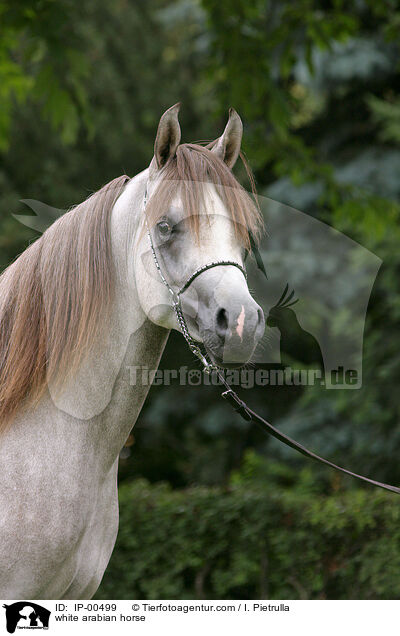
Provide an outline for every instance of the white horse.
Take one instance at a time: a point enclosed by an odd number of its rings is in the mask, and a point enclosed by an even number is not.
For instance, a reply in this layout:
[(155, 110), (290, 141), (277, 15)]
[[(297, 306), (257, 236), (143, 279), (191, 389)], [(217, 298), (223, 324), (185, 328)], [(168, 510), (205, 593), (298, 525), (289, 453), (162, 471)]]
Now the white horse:
[[(149, 227), (161, 271), (173, 289), (179, 289), (195, 270), (209, 263), (224, 260), (243, 266), (243, 253), (249, 245), (249, 230), (254, 236), (261, 228), (260, 216), (251, 198), (239, 185), (231, 171), (241, 149), (242, 123), (233, 109), (223, 135), (206, 147), (181, 143), (177, 104), (164, 113), (158, 126), (154, 156), (148, 169), (131, 179), (120, 177), (60, 218), (7, 269), (0, 278), (0, 466), (0, 599), (67, 599), (90, 598), (98, 588), (115, 543), (118, 527), (117, 474), (119, 453), (141, 409), (149, 388), (140, 382), (140, 372), (132, 382), (132, 367), (156, 368), (171, 329), (179, 329), (169, 293), (156, 268), (147, 233)], [(214, 362), (221, 366), (248, 362), (264, 330), (264, 315), (250, 294), (242, 270), (234, 265), (215, 266), (200, 273), (181, 296), (182, 307), (192, 338), (203, 343)]]

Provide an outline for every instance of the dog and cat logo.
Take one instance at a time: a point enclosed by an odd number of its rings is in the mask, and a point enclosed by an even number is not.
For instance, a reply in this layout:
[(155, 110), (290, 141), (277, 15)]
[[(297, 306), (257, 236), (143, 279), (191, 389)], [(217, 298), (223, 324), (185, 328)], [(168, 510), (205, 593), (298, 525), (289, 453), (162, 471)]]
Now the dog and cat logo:
[(6, 626), (8, 633), (13, 634), (16, 629), (48, 629), (49, 621), (51, 612), (47, 609), (37, 604), (30, 601), (21, 601), (9, 605), (5, 604), (2, 606), (5, 608), (6, 618)]

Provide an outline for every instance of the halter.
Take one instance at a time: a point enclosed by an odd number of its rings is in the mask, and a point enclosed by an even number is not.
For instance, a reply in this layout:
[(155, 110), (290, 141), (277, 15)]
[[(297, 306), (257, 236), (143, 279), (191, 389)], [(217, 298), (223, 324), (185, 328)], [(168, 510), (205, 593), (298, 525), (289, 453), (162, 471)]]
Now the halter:
[[(215, 267), (224, 266), (233, 266), (239, 269), (242, 273), (247, 281), (247, 275), (245, 269), (237, 262), (230, 260), (225, 260), (213, 261), (205, 265), (200, 267), (192, 273), (178, 291), (174, 290), (165, 277), (162, 271), (148, 225), (146, 215), (145, 219), (150, 246), (156, 268), (163, 283), (171, 294), (172, 306), (174, 310), (183, 335), (192, 353), (202, 362), (205, 372), (209, 374), (213, 371), (218, 369), (217, 365), (213, 364), (207, 357), (207, 352), (203, 353), (200, 347), (191, 336), (183, 312), (181, 304), (181, 296), (199, 275)], [(147, 202), (147, 185), (146, 187), (143, 208), (144, 212)]]
[[(221, 395), (235, 410), (244, 420), (256, 422), (262, 430), (305, 456), (345, 474), (385, 490), (400, 494), (400, 488), (374, 480), (341, 467), (326, 459), (314, 453), (276, 428), (252, 410), (248, 406), (227, 383), (219, 367), (208, 360), (206, 351), (203, 355), (200, 347), (190, 335), (182, 309), (180, 296), (192, 283), (202, 273), (214, 267), (221, 266), (233, 266), (239, 269), (247, 280), (246, 270), (237, 262), (228, 260), (214, 261), (199, 268), (188, 278), (179, 291), (175, 292), (164, 276), (159, 263), (148, 225), (146, 215), (145, 217), (147, 231), (155, 265), (163, 283), (167, 288), (172, 298), (172, 305), (183, 335), (192, 353), (202, 362), (205, 372), (209, 374), (214, 370), (226, 390)], [(144, 199), (144, 210), (147, 202), (147, 184)], [(260, 267), (266, 276), (264, 266)], [(258, 254), (257, 260), (262, 257)]]

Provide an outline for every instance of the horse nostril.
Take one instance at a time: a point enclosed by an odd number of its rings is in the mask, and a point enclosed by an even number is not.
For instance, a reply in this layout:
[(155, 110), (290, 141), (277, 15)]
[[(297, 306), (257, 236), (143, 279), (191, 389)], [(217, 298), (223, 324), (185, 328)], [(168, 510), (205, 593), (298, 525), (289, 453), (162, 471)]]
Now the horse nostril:
[(216, 318), (216, 328), (217, 334), (221, 337), (225, 337), (226, 333), (228, 329), (228, 315), (227, 311), (223, 308), (222, 308), (217, 311)]
[(257, 312), (258, 320), (258, 325), (260, 325), (264, 320), (264, 314), (261, 308), (259, 308)]

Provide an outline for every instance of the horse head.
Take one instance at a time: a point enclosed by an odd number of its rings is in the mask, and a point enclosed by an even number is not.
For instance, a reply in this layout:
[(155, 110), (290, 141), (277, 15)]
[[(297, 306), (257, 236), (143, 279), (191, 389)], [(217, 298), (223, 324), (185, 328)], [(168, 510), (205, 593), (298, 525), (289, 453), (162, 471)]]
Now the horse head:
[[(227, 367), (242, 365), (250, 359), (264, 331), (265, 324), (262, 310), (249, 293), (244, 270), (244, 256), (250, 244), (250, 232), (253, 238), (262, 231), (261, 215), (252, 199), (235, 179), (232, 169), (240, 152), (242, 125), (239, 115), (231, 108), (228, 122), (222, 135), (206, 147), (196, 144), (180, 144), (181, 132), (178, 117), (179, 103), (165, 112), (159, 123), (154, 149), (154, 156), (147, 172), (141, 222), (136, 235), (136, 255), (133, 269), (140, 303), (147, 316), (155, 323), (168, 329), (182, 329), (172, 308), (173, 293), (178, 294), (191, 339), (203, 343), (212, 361), (219, 366)], [(149, 247), (149, 234), (153, 253)]]

